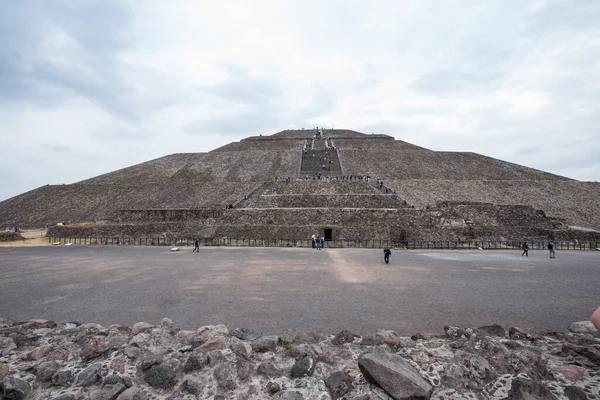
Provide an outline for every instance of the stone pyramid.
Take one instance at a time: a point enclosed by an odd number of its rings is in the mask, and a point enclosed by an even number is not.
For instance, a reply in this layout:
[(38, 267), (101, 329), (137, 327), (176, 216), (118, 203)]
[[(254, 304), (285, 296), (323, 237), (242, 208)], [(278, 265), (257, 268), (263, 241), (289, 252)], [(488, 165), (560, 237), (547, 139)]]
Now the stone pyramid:
[(102, 226), (70, 227), (53, 228), (53, 235), (109, 235), (138, 237), (160, 235), (166, 237), (305, 238), (314, 233), (327, 233), (330, 237), (343, 239), (442, 240), (468, 239), (509, 240), (559, 238), (583, 240), (598, 237), (600, 229), (600, 183), (578, 181), (470, 152), (438, 152), (419, 147), (386, 135), (361, 133), (343, 129), (311, 130), (285, 130), (269, 136), (252, 136), (205, 153), (173, 154), (69, 185), (48, 185), (0, 202), (0, 226), (38, 227), (69, 220), (75, 223), (106, 221)]

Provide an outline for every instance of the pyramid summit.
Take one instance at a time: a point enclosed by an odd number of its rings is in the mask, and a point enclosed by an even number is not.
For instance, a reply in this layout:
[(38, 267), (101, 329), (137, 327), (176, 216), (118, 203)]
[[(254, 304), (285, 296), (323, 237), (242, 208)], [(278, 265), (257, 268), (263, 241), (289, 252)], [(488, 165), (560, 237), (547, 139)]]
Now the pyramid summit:
[(557, 239), (561, 238), (587, 240), (599, 237), (600, 225), (600, 183), (579, 181), (470, 152), (447, 152), (433, 151), (381, 134), (367, 134), (345, 129), (286, 130), (267, 136), (252, 136), (205, 153), (173, 154), (68, 185), (48, 185), (0, 202), (0, 226), (36, 227), (66, 221), (77, 223), (107, 221), (103, 225), (52, 227), (51, 235), (73, 237), (92, 236), (141, 237), (267, 239), (271, 238), (304, 239), (317, 232), (333, 239), (434, 240), (478, 239), (487, 240)]

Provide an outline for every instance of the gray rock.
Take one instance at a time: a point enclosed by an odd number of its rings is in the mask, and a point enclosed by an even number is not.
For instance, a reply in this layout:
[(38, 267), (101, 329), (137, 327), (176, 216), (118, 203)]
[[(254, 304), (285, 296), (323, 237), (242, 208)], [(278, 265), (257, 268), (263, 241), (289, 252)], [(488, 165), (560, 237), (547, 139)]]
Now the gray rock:
[(175, 370), (169, 365), (162, 364), (152, 366), (144, 375), (144, 380), (151, 386), (155, 388), (159, 388), (163, 389), (169, 386), (174, 380), (176, 376)]
[(300, 344), (291, 348), (288, 353), (289, 356), (295, 359), (298, 359), (303, 357), (307, 355), (314, 355), (315, 351), (311, 345), (307, 344)]
[(178, 351), (182, 353), (191, 352), (193, 349), (194, 348), (190, 345), (186, 345), (179, 348), (178, 347)]
[(219, 365), (214, 369), (213, 375), (215, 379), (218, 383), (218, 387), (225, 390), (232, 390), (236, 388), (235, 375), (232, 369), (227, 365)]
[(237, 328), (230, 332), (230, 335), (242, 340), (249, 341), (253, 341), (257, 339), (262, 336), (262, 333), (259, 333), (246, 328)]
[(104, 379), (103, 386), (105, 386), (121, 384), (125, 385), (126, 387), (129, 386), (124, 378), (114, 373), (110, 375), (109, 375)]
[(335, 345), (341, 345), (347, 343), (351, 343), (353, 342), (355, 338), (360, 337), (348, 330), (344, 330), (340, 332), (332, 339), (331, 343)]
[(118, 396), (116, 400), (147, 400), (148, 398), (147, 394), (141, 389), (138, 387), (132, 387), (127, 389)]
[(174, 324), (172, 320), (166, 317), (162, 319), (159, 325), (162, 327), (170, 329), (173, 328)]
[(269, 381), (265, 387), (266, 391), (270, 394), (274, 394), (281, 391), (283, 389), (282, 388), (279, 383), (273, 381)]
[(181, 388), (183, 391), (194, 395), (199, 395), (202, 391), (205, 385), (200, 381), (196, 379), (187, 377), (183, 382)]
[(280, 393), (279, 400), (304, 400), (304, 398), (300, 392), (294, 391), (285, 391)]
[(80, 353), (80, 356), (83, 361), (88, 361), (98, 357), (102, 355), (106, 350), (106, 346), (103, 339), (97, 339), (93, 338), (86, 342), (83, 347)]
[(507, 331), (501, 326), (497, 324), (493, 324), (493, 325), (486, 326), (482, 326), (476, 329), (480, 332), (488, 335), (500, 337), (506, 337), (507, 333)]
[(149, 324), (145, 322), (138, 322), (132, 326), (131, 332), (132, 336), (134, 336), (140, 333), (148, 330), (153, 328), (153, 325)]
[(397, 355), (388, 353), (368, 353), (360, 356), (358, 362), (359, 368), (366, 380), (379, 386), (389, 395), (395, 400), (410, 399), (429, 399), (433, 391), (433, 387), (407, 362), (401, 357)]
[[(391, 330), (379, 330), (376, 334), (375, 336), (375, 340), (380, 343), (382, 343), (386, 341), (396, 341), (400, 338), (397, 333)], [(364, 343), (364, 338), (363, 341)]]
[(65, 393), (57, 396), (51, 399), (54, 400), (75, 400), (75, 396), (72, 394)]
[(510, 389), (506, 398), (506, 400), (558, 400), (543, 383), (518, 377), (513, 379)]
[(47, 382), (51, 381), (54, 374), (59, 368), (59, 364), (55, 361), (47, 361), (43, 362), (36, 367), (35, 372), (38, 379), (42, 382)]
[(383, 342), (381, 339), (376, 337), (377, 336), (373, 336), (367, 335), (369, 336), (363, 336), (362, 338), (361, 345), (368, 346), (374, 346), (382, 344)]
[(561, 353), (561, 355), (577, 355), (585, 358), (581, 360), (585, 365), (592, 367), (596, 366), (600, 364), (600, 345), (594, 345), (582, 346), (572, 345), (567, 343), (563, 343)]
[(495, 374), (488, 362), (485, 358), (475, 354), (465, 352), (461, 350), (457, 350), (454, 355), (454, 361), (447, 366), (443, 374), (444, 382), (454, 389), (461, 390), (465, 388), (479, 390), (495, 378)]
[(98, 390), (92, 392), (90, 396), (90, 400), (116, 400), (120, 394), (126, 390), (126, 386), (122, 383), (118, 383), (114, 385), (107, 385)]
[(13, 339), (14, 338), (8, 337), (0, 337), (0, 356), (4, 356), (8, 355), (10, 351), (17, 348), (17, 345)]
[(119, 334), (121, 335), (115, 335), (109, 338), (106, 344), (106, 351), (111, 351), (119, 349), (128, 343), (128, 336)]
[(204, 344), (208, 339), (208, 338), (200, 333), (196, 333), (191, 335), (187, 338), (187, 342), (192, 348), (196, 348)]
[(16, 326), (16, 321), (9, 318), (0, 318), (0, 329), (14, 326), (15, 324)]
[(580, 322), (575, 322), (571, 324), (568, 328), (568, 330), (574, 333), (591, 334), (595, 334), (599, 332), (597, 330), (591, 321), (578, 321)]
[(51, 379), (52, 385), (57, 386), (68, 386), (71, 380), (72, 376), (72, 374), (70, 370), (57, 370), (53, 375)]
[(241, 340), (236, 337), (232, 337), (229, 346), (233, 353), (240, 357), (248, 359), (252, 356), (252, 347), (248, 343)]
[(208, 365), (212, 367), (222, 362), (226, 361), (226, 358), (220, 350), (214, 350), (209, 352), (205, 355), (208, 361)]
[(270, 362), (266, 362), (261, 364), (260, 364), (258, 368), (257, 369), (257, 373), (271, 378), (275, 378), (283, 376), (283, 371), (272, 363)]
[(32, 389), (29, 383), (23, 380), (10, 376), (4, 379), (0, 384), (0, 398), (7, 400), (22, 400), (26, 398), (30, 394)]
[(320, 342), (324, 340), (325, 339), (320, 333), (311, 331), (309, 332), (300, 332), (296, 334), (293, 340), (294, 345), (295, 344), (300, 344), (304, 343), (309, 344), (315, 344)]
[(18, 349), (19, 348), (27, 346), (37, 346), (37, 342), (39, 339), (39, 337), (34, 335), (24, 335), (19, 333), (15, 333), (10, 335), (10, 337), (16, 345)]
[(257, 352), (266, 352), (271, 351), (275, 352), (277, 348), (278, 338), (277, 336), (264, 336), (253, 341), (251, 344), (252, 349)]
[(250, 377), (253, 371), (253, 363), (250, 361), (246, 359), (242, 358), (238, 358), (236, 362), (236, 368), (237, 374), (240, 380), (244, 381)]
[(455, 339), (459, 338), (464, 335), (464, 330), (461, 328), (454, 326), (444, 325), (445, 336), (450, 339)]
[(585, 391), (581, 388), (577, 386), (569, 386), (564, 389), (564, 395), (570, 400), (586, 400), (589, 398), (588, 397)]
[(124, 350), (123, 348), (123, 353), (130, 359), (134, 359), (139, 358), (141, 354), (141, 350), (137, 347), (133, 346), (127, 346)]
[(154, 355), (150, 355), (142, 361), (140, 365), (142, 371), (145, 371), (151, 368), (152, 366), (157, 365), (163, 363), (164, 359), (162, 356)]
[(330, 375), (325, 381), (325, 383), (330, 393), (333, 400), (339, 399), (345, 395), (351, 388), (352, 382), (348, 374), (343, 371), (338, 371)]
[(315, 370), (316, 364), (315, 355), (308, 354), (298, 359), (294, 364), (289, 375), (293, 378), (312, 376)]
[(100, 382), (102, 378), (101, 372), (102, 364), (98, 363), (94, 363), (89, 366), (78, 374), (75, 382), (75, 386), (88, 387)]
[(198, 371), (202, 369), (209, 364), (209, 360), (205, 355), (192, 354), (188, 358), (184, 366), (184, 372)]

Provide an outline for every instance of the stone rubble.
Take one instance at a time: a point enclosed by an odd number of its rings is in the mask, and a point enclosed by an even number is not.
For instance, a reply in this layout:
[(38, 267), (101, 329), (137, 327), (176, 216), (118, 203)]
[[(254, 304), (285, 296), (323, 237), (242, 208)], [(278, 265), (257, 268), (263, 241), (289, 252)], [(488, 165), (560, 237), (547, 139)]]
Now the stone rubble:
[(169, 318), (165, 318), (156, 326), (141, 321), (133, 326), (63, 323), (41, 320), (21, 322), (0, 318), (0, 400), (79, 400), (274, 399), (281, 400), (470, 399), (600, 399), (600, 335), (583, 322), (571, 325), (570, 332), (549, 332), (537, 333), (514, 327), (507, 330), (497, 324), (476, 328), (445, 327), (444, 334), (417, 333), (409, 339), (385, 329), (368, 336), (360, 336), (348, 330), (327, 337), (315, 332), (286, 332), (280, 335), (265, 335), (242, 328), (230, 331), (223, 325), (210, 325), (191, 331), (177, 329)]

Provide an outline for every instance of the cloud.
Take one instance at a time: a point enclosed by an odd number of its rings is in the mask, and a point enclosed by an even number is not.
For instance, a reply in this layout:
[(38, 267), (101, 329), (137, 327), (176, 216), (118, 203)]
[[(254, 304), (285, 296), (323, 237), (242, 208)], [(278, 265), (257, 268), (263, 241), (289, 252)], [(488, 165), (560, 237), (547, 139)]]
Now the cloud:
[(368, 5), (361, 2), (272, 1), (212, 3), (190, 1), (164, 2), (156, 0), (110, 0), (8, 2), (0, 15), (0, 167), (13, 173), (1, 175), (0, 200), (47, 183), (74, 182), (174, 152), (206, 151), (249, 135), (268, 134), (291, 127), (334, 126), (392, 135), (399, 139), (435, 150), (472, 151), (583, 180), (598, 179), (600, 108), (600, 4), (595, 1), (517, 1), (490, 2), (378, 1)]
[(428, 73), (411, 83), (409, 87), (418, 93), (442, 96), (446, 95), (467, 94), (471, 95), (476, 91), (484, 91), (489, 90), (491, 85), (498, 77), (492, 73), (482, 73), (465, 71), (449, 70), (440, 70)]

